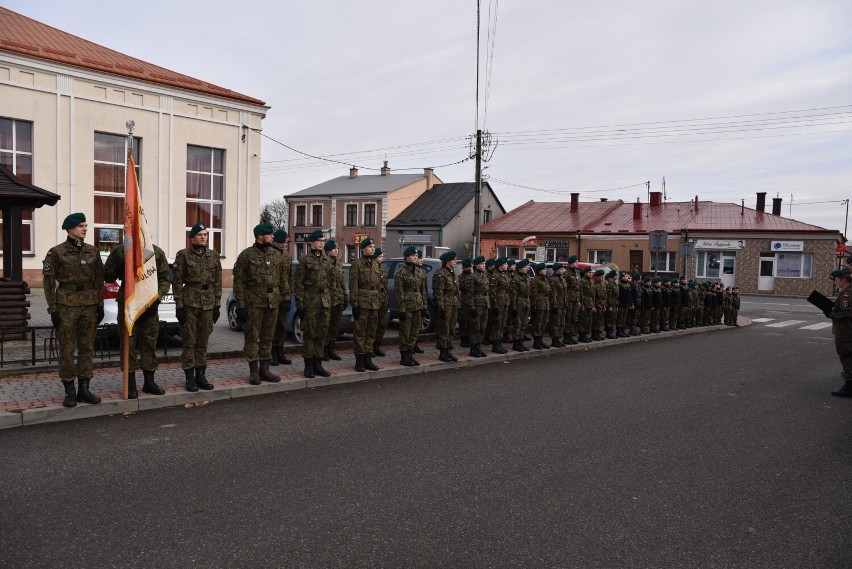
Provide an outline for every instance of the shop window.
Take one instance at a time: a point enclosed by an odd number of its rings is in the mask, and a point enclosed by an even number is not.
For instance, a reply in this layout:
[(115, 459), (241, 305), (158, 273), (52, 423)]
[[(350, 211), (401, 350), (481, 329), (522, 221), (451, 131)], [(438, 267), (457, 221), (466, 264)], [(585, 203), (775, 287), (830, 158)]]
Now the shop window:
[(186, 214), (185, 219), (187, 234), (190, 228), (198, 222), (204, 223), (208, 230), (210, 248), (221, 254), (223, 249), (224, 167), (224, 150), (188, 145), (187, 151)]
[[(33, 123), (0, 117), (0, 164), (6, 168), (23, 181), (32, 184), (33, 176)], [(22, 214), (22, 254), (34, 254), (34, 235), (33, 212), (24, 210)], [(0, 213), (0, 249), (3, 245), (2, 220), (2, 213)]]
[(775, 273), (777, 277), (788, 278), (811, 278), (813, 266), (813, 254), (807, 253), (785, 253), (776, 253)]
[(612, 250), (588, 250), (588, 262), (598, 264), (607, 264), (612, 262)]
[(667, 272), (676, 272), (676, 252), (650, 252), (650, 271)]
[[(122, 242), (125, 217), (125, 205), (127, 166), (127, 136), (102, 133), (94, 133), (94, 220), (93, 224), (94, 234), (94, 245), (101, 251), (109, 252)], [(132, 149), (136, 166), (136, 174), (141, 195), (143, 191), (143, 181), (141, 175), (142, 154), (141, 149), (141, 139), (133, 137), (132, 142)]]

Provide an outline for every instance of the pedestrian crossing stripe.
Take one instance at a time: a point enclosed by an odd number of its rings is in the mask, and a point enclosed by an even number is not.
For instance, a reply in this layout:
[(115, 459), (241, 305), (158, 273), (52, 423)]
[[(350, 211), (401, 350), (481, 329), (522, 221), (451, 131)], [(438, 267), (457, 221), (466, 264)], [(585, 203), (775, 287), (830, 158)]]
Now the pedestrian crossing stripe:
[(799, 328), (805, 330), (819, 330), (833, 326), (831, 322), (822, 322)]
[(801, 324), (807, 321), (795, 320), (789, 320), (787, 321), (783, 321), (772, 324), (768, 324), (767, 327), (778, 327), (778, 328), (791, 326), (797, 324)]
[(776, 320), (773, 318), (758, 318), (751, 321), (756, 322), (770, 322)]

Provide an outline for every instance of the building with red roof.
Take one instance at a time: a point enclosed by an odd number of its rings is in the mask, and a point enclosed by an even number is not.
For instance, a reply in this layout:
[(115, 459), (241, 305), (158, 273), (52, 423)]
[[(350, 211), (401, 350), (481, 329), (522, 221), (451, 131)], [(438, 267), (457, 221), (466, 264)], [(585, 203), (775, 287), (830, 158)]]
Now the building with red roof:
[[(651, 192), (649, 203), (628, 203), (621, 201), (580, 202), (578, 193), (571, 194), (570, 203), (538, 202), (530, 201), (481, 227), (482, 254), (533, 259), (540, 261), (562, 261), (575, 254), (584, 262), (610, 264), (619, 268), (671, 276), (684, 274), (699, 281), (720, 281), (726, 286), (738, 286), (742, 292), (805, 296), (815, 289), (827, 294), (832, 293), (827, 274), (838, 265), (837, 246), (843, 240), (840, 232), (781, 217), (781, 198), (774, 198), (771, 213), (765, 211), (765, 193), (758, 193), (755, 208), (734, 204), (695, 200), (687, 202), (663, 202), (661, 192)], [(657, 241), (658, 232), (665, 232), (662, 243)], [(652, 250), (651, 244), (660, 244), (661, 248)]]
[(125, 55), (0, 7), (0, 163), (26, 182), (62, 196), (56, 207), (27, 212), (24, 222), (24, 278), (33, 285), (41, 283), (41, 258), (48, 249), (66, 237), (59, 227), (66, 214), (83, 211), (90, 226), (89, 241), (106, 251), (121, 242), (124, 211), (124, 185), (129, 125), (132, 120), (132, 142), (146, 215), (154, 240), (171, 256), (187, 245), (188, 229), (201, 220), (210, 229), (210, 245), (224, 256), (225, 280), (229, 281), (232, 261), (251, 241), (260, 201), (260, 128), (269, 108), (262, 100)]

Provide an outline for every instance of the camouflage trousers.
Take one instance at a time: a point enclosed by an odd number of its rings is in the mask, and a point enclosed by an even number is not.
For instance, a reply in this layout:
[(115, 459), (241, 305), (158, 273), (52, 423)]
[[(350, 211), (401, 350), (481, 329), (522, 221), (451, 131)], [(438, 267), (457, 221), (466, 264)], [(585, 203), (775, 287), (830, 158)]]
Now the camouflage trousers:
[(305, 315), (301, 319), (301, 325), (303, 333), (303, 338), (302, 355), (305, 357), (319, 358), (323, 357), (327, 337), (330, 318), (330, 309), (323, 307), (315, 307), (305, 309)]
[(273, 347), (283, 347), (286, 341), (287, 335), (287, 320), (289, 313), (291, 302), (287, 301), (286, 303), (280, 303), (278, 309), (278, 315), (276, 320), (274, 333), (272, 343)]
[[(77, 378), (93, 378), (93, 361), (94, 343), (98, 322), (97, 323), (96, 305), (57, 305), (56, 309), (60, 318), (60, 325), (56, 333), (56, 337), (59, 345), (59, 378), (64, 381), (72, 381)], [(75, 349), (77, 356), (76, 366), (74, 361)]]
[(578, 332), (579, 316), (579, 302), (574, 300), (566, 300), (565, 317), (563, 327), (564, 333), (575, 334)]
[(614, 331), (618, 317), (619, 309), (615, 307), (605, 309), (607, 310), (604, 313), (604, 323), (606, 331)]
[[(159, 333), (159, 315), (155, 312), (150, 315), (141, 314), (134, 324), (128, 347), (129, 359), (128, 372), (134, 372), (140, 369), (148, 371), (156, 370), (158, 366), (156, 355), (156, 345)], [(121, 302), (118, 306), (118, 316), (119, 332), (122, 343), (124, 341), (125, 319), (124, 315), (125, 307)]]
[(617, 314), (616, 320), (616, 324), (618, 329), (622, 329), (629, 328), (631, 324), (630, 320), (633, 312), (629, 307), (619, 307)]
[(273, 337), (279, 310), (277, 305), (275, 308), (261, 307), (249, 307), (247, 321), (243, 324), (244, 334), (244, 355), (248, 361), (270, 360)]
[(596, 332), (594, 331), (600, 332), (603, 322), (603, 311), (606, 309), (597, 308), (591, 315), (591, 332)]
[(382, 344), (385, 334), (387, 322), (388, 304), (383, 304), (378, 311), (374, 344)]
[(458, 316), (457, 320), (458, 324), (460, 338), (464, 340), (470, 337), (470, 327), (469, 323), (470, 319), (470, 309), (466, 306), (460, 306), (458, 310)]
[(523, 341), (524, 336), (529, 319), (530, 309), (528, 306), (516, 308), (513, 327), (514, 333), (512, 340), (517, 341)]
[(207, 352), (209, 337), (213, 329), (213, 311), (195, 307), (184, 307), (186, 314), (185, 324), (181, 326), (181, 336), (183, 343), (181, 358), (181, 366), (184, 370), (207, 365)]
[(578, 333), (587, 335), (591, 332), (592, 324), (592, 308), (585, 308), (579, 312), (578, 319)]
[(470, 337), (470, 342), (473, 344), (479, 344), (483, 342), (486, 329), (486, 325), (488, 318), (488, 308), (483, 306), (472, 308), (463, 308), (464, 310), (468, 310), (469, 315)]
[(436, 324), (437, 340), (437, 346), (439, 349), (452, 347), (458, 313), (459, 306), (448, 306), (444, 308), (444, 318), (441, 318), (439, 313)]
[(499, 303), (499, 306), (490, 308), (489, 315), (490, 336), (492, 340), (492, 343), (500, 342), (506, 333), (506, 329), (508, 313), (508, 303), (504, 301)]
[(379, 310), (373, 309), (361, 308), (359, 317), (355, 320), (353, 337), (354, 341), (354, 351), (355, 355), (363, 355), (372, 354), (374, 345), (376, 340), (376, 333), (378, 325), (378, 316)]
[(332, 305), (329, 311), (329, 320), (324, 345), (332, 344), (336, 341), (339, 334), (341, 324), (343, 309), (343, 304)]
[(639, 326), (642, 333), (646, 333), (650, 332), (651, 321), (652, 315), (651, 317), (652, 309), (650, 308), (643, 308), (640, 315), (639, 322)]
[(533, 337), (541, 337), (545, 335), (547, 328), (549, 312), (548, 310), (533, 310), (532, 313), (531, 328)]
[(679, 316), (680, 311), (680, 307), (669, 307), (669, 328), (673, 330), (677, 328), (680, 317)]
[(566, 308), (556, 308), (551, 310), (549, 322), (549, 334), (552, 339), (561, 338), (564, 331), (565, 316)]
[(409, 311), (401, 312), (400, 315), (405, 314), (405, 320), (400, 320), (399, 327), (399, 351), (408, 351), (413, 349), (414, 345), (418, 342), (422, 319), (422, 311), (418, 309)]

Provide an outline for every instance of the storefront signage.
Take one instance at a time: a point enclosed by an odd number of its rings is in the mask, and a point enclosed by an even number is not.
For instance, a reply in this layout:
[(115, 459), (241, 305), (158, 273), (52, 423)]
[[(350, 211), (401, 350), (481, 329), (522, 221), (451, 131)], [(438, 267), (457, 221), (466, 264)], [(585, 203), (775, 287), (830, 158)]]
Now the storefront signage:
[(354, 244), (359, 246), (361, 242), (366, 239), (370, 237), (370, 233), (358, 233), (360, 234), (355, 234), (354, 239)]
[(402, 237), (402, 244), (406, 244), (413, 245), (418, 244), (423, 245), (427, 245), (432, 243), (432, 236), (429, 234), (404, 234)]
[(771, 241), (771, 250), (780, 252), (787, 251), (804, 251), (804, 241)]
[(294, 237), (295, 242), (306, 242), (310, 234), (308, 233), (296, 233), (295, 232)]
[(535, 261), (540, 263), (541, 262), (545, 262), (546, 256), (546, 248), (544, 247), (536, 247), (535, 254)]
[(568, 248), (570, 245), (570, 240), (545, 240), (543, 244), (545, 248)]
[(714, 250), (741, 250), (745, 248), (745, 240), (725, 240), (703, 239), (698, 239), (695, 243), (695, 249)]

